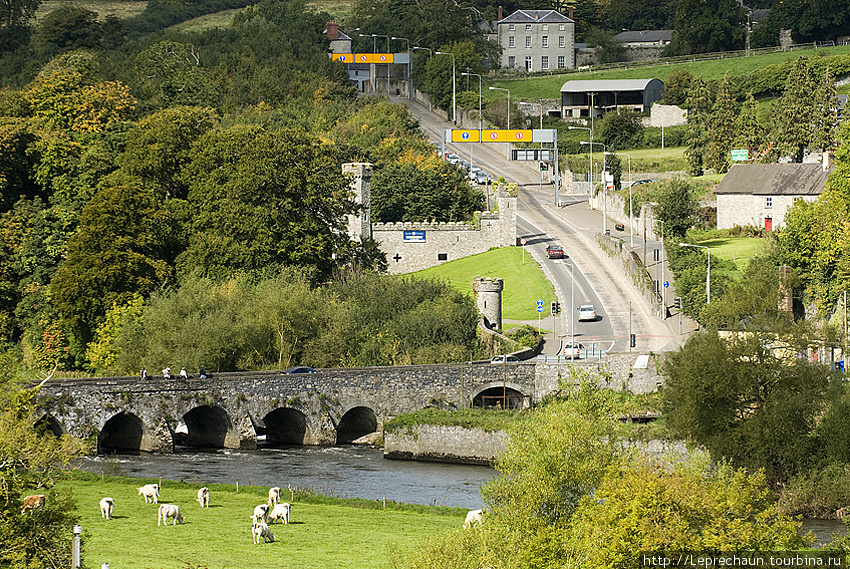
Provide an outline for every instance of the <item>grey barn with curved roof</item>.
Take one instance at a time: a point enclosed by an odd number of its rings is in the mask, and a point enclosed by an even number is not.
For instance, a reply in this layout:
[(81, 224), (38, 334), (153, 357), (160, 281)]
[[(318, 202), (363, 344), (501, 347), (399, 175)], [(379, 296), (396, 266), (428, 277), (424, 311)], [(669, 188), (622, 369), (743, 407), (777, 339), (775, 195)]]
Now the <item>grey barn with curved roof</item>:
[(600, 117), (608, 112), (619, 109), (630, 109), (639, 112), (645, 112), (649, 111), (653, 102), (661, 100), (663, 96), (663, 82), (658, 79), (631, 79), (627, 80), (574, 80), (565, 82), (561, 89), (561, 118), (579, 118)]

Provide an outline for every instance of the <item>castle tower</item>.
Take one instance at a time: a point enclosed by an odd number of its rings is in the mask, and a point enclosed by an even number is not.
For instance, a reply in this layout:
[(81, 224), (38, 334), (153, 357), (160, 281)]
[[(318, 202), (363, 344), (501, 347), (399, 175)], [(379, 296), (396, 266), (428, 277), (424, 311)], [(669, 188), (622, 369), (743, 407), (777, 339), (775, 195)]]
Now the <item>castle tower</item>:
[(473, 281), (473, 289), (477, 294), (477, 307), (484, 320), (485, 326), (491, 329), (502, 329), (502, 310), (501, 312), (502, 301), (501, 297), (504, 284), (502, 278), (491, 278), (478, 278)]
[(354, 195), (354, 201), (362, 207), (362, 211), (357, 215), (348, 215), (348, 235), (354, 241), (359, 242), (364, 238), (372, 238), (370, 207), (370, 192), (372, 172), (372, 163), (343, 163), (342, 168), (343, 174), (351, 174), (355, 176), (351, 185)]

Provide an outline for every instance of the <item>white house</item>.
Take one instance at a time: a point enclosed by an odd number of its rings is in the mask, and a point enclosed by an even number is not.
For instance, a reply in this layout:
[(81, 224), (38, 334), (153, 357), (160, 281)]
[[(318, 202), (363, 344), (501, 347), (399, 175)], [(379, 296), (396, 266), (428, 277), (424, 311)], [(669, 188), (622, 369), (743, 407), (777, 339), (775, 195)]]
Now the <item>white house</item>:
[(575, 68), (574, 40), (575, 36), (575, 21), (554, 10), (518, 10), (506, 18), (501, 18), (501, 6), (497, 26), (497, 37), (502, 49), (500, 64), (504, 67), (530, 72), (569, 68)]

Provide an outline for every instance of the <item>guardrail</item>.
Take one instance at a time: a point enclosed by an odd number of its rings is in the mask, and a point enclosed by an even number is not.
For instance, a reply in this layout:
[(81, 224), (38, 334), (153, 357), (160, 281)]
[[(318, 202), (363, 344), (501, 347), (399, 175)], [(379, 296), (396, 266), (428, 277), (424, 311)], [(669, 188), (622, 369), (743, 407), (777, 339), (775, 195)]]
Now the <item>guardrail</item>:
[(542, 354), (537, 356), (537, 361), (544, 363), (580, 363), (590, 361), (590, 360), (601, 361), (605, 360), (607, 356), (607, 350), (587, 349), (579, 350), (579, 358), (572, 358), (568, 355), (558, 354), (560, 355), (546, 355)]

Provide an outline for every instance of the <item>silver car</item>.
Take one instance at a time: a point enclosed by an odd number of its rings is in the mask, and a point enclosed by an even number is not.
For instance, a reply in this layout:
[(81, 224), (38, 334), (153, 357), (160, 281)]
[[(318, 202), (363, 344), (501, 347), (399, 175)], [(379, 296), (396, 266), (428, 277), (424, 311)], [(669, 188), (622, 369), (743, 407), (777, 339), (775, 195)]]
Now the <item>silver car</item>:
[(578, 310), (579, 312), (578, 319), (581, 323), (581, 321), (596, 321), (597, 317), (594, 305), (581, 305)]

